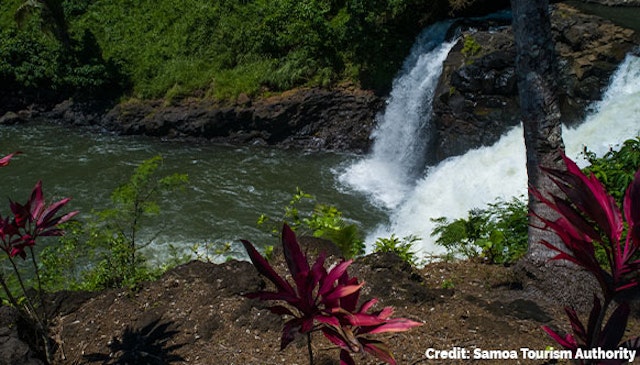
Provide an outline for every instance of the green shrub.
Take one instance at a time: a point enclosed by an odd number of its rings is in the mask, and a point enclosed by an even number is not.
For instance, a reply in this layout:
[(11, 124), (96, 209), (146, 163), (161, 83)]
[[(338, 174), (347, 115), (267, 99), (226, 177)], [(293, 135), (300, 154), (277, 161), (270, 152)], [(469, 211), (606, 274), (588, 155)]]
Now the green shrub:
[(13, 6), (0, 6), (0, 18), (3, 24), (0, 36), (0, 78), (7, 89), (19, 89), (40, 95), (54, 92), (58, 96), (70, 95), (79, 92), (84, 96), (102, 93), (108, 88), (111, 92), (127, 85), (115, 64), (104, 61), (101, 49), (92, 33), (89, 29), (70, 29), (71, 20), (83, 13), (81, 4), (66, 1), (62, 2), (46, 2), (45, 6), (37, 2), (22, 2)]
[(60, 237), (57, 244), (46, 246), (40, 253), (40, 272), (42, 285), (47, 291), (52, 292), (63, 290), (78, 290), (83, 288), (83, 274), (90, 265), (88, 258), (90, 253), (88, 246), (83, 243), (87, 241), (83, 223), (79, 220), (74, 220), (61, 226), (65, 231), (65, 235)]
[(523, 199), (513, 198), (509, 201), (499, 200), (495, 203), (489, 205), (484, 209), (474, 209), (469, 211), (467, 219), (462, 218), (450, 221), (445, 216), (433, 220), (437, 224), (431, 236), (437, 236), (436, 243), (446, 248), (449, 254), (471, 259), (480, 257), (490, 263), (505, 264), (513, 263), (525, 254), (527, 250), (527, 235), (528, 227), (527, 206)]
[[(627, 188), (634, 178), (634, 173), (640, 166), (640, 135), (634, 139), (629, 139), (623, 142), (619, 150), (610, 149), (604, 156), (598, 157), (594, 152), (590, 151), (585, 147), (582, 153), (584, 157), (590, 164), (581, 170), (587, 175), (592, 174), (600, 181), (607, 191), (616, 201), (619, 206), (623, 206), (623, 198)], [(602, 267), (609, 267), (606, 250), (602, 245), (596, 244), (595, 247), (596, 258)]]
[(154, 277), (154, 271), (148, 268), (146, 264), (146, 259), (139, 251), (149, 245), (152, 241), (141, 242), (138, 235), (145, 219), (156, 215), (160, 212), (159, 199), (162, 195), (171, 194), (186, 184), (188, 179), (186, 174), (174, 174), (162, 177), (158, 176), (158, 170), (162, 162), (161, 156), (156, 156), (142, 162), (136, 169), (128, 182), (115, 189), (111, 196), (113, 207), (97, 213), (98, 223), (92, 228), (90, 242), (96, 249), (104, 252), (102, 258), (92, 273), (89, 280), (99, 287), (108, 287), (133, 286), (141, 281), (150, 279)]
[(463, 39), (463, 47), (461, 53), (469, 60), (466, 62), (470, 62), (473, 58), (479, 54), (481, 50), (481, 46), (472, 35), (465, 35)]
[(378, 252), (385, 253), (389, 252), (397, 255), (404, 261), (413, 266), (417, 264), (416, 254), (413, 250), (414, 243), (421, 240), (418, 236), (411, 235), (404, 237), (401, 239), (393, 234), (388, 238), (378, 238), (374, 245), (374, 252)]
[(13, 28), (0, 33), (0, 78), (15, 86), (26, 89), (57, 89), (61, 87), (62, 80), (59, 60), (62, 56), (60, 46), (45, 39), (26, 32), (19, 32)]
[(271, 218), (263, 214), (258, 218), (258, 225), (263, 226), (268, 223), (270, 232), (276, 236), (279, 236), (278, 227), (286, 223), (294, 230), (304, 234), (309, 234), (314, 237), (326, 239), (332, 241), (341, 251), (345, 258), (351, 258), (363, 254), (365, 247), (364, 243), (357, 225), (349, 223), (335, 206), (317, 203), (314, 197), (297, 188), (296, 192), (284, 210), (282, 218)]
[(621, 205), (626, 189), (633, 180), (634, 174), (640, 165), (640, 136), (633, 139), (629, 139), (624, 142), (618, 151), (611, 149), (603, 157), (597, 157), (595, 153), (589, 150), (585, 147), (582, 154), (586, 159), (590, 165), (583, 169), (586, 174), (593, 173), (596, 177), (604, 186), (609, 194), (613, 196), (617, 203)]

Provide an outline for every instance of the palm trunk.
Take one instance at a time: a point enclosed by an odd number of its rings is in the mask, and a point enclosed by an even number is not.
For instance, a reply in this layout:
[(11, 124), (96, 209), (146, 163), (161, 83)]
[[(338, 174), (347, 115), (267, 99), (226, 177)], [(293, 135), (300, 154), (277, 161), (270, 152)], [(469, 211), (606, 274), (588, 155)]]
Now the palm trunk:
[[(552, 38), (548, 0), (511, 0), (513, 19), (513, 29), (517, 54), (516, 63), (516, 72), (518, 76), (518, 89), (526, 150), (528, 181), (530, 186), (545, 194), (562, 195), (561, 190), (542, 173), (541, 167), (560, 169), (565, 168), (559, 155), (564, 148), (561, 131), (561, 118), (557, 93), (558, 89), (557, 80), (555, 47)], [(529, 249), (526, 257), (518, 264), (525, 283), (536, 291), (561, 304), (579, 307), (587, 307), (591, 305), (590, 297), (583, 294), (592, 292), (596, 286), (591, 276), (565, 261), (550, 261), (556, 253), (541, 244), (540, 240), (545, 240), (557, 247), (563, 248), (564, 244), (555, 234), (547, 230), (541, 229), (542, 225), (538, 218), (530, 214), (528, 236)], [(557, 218), (556, 213), (529, 194), (529, 212), (552, 220)]]
[[(548, 0), (511, 0), (513, 15), (513, 28), (517, 53), (516, 66), (518, 78), (518, 87), (526, 150), (528, 181), (529, 185), (543, 192), (558, 192), (557, 188), (542, 175), (540, 166), (562, 168), (560, 152), (564, 147), (562, 139), (560, 113), (557, 96), (556, 59), (554, 44), (551, 35), (550, 17)], [(555, 243), (561, 244), (556, 237), (535, 227), (539, 226), (535, 217), (530, 218), (528, 259), (540, 264), (549, 259), (552, 252), (538, 243), (543, 238)], [(529, 195), (529, 211), (547, 217), (554, 213), (548, 208)]]

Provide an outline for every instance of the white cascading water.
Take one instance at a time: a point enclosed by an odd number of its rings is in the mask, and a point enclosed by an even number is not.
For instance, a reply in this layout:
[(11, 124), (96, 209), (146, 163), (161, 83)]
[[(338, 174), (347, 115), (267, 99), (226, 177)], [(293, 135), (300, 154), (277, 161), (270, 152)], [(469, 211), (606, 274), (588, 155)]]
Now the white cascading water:
[[(526, 173), (524, 140), (521, 126), (514, 128), (507, 133), (494, 145), (471, 150), (461, 156), (450, 158), (429, 169), (426, 175), (418, 179), (417, 183), (406, 180), (407, 172), (392, 172), (404, 178), (386, 175), (392, 168), (403, 169), (404, 165), (393, 161), (387, 156), (377, 155), (387, 150), (377, 145), (382, 143), (402, 147), (417, 142), (412, 140), (418, 133), (403, 136), (395, 135), (393, 141), (382, 137), (383, 130), (395, 130), (408, 121), (389, 117), (388, 108), (380, 122), (387, 125), (380, 126), (373, 150), (372, 156), (349, 167), (339, 179), (353, 188), (368, 193), (374, 201), (382, 202), (391, 210), (390, 223), (381, 225), (367, 236), (368, 249), (378, 237), (388, 237), (393, 233), (398, 237), (416, 235), (423, 239), (413, 246), (420, 256), (426, 257), (444, 253), (444, 248), (435, 245), (431, 233), (435, 226), (431, 219), (444, 216), (450, 219), (465, 217), (470, 209), (483, 207), (499, 198), (505, 199), (526, 194)], [(591, 113), (581, 125), (571, 129), (565, 128), (563, 132), (567, 155), (576, 160), (585, 146), (600, 156), (627, 139), (640, 135), (640, 57), (630, 54), (619, 67), (601, 101), (594, 105)], [(407, 105), (425, 101), (425, 99), (401, 102), (392, 99), (390, 104), (397, 103)], [(439, 73), (435, 76), (422, 73), (425, 79), (437, 78), (442, 70), (434, 66), (433, 71)], [(400, 83), (401, 75), (393, 87), (409, 87)], [(435, 50), (424, 57), (436, 58)], [(409, 93), (392, 93), (394, 98)], [(437, 58), (442, 62), (443, 56), (438, 53)]]
[(384, 113), (378, 117), (378, 127), (373, 133), (374, 142), (371, 154), (367, 158), (352, 165), (339, 177), (342, 183), (371, 196), (375, 203), (390, 209), (396, 208), (410, 191), (413, 185), (422, 172), (425, 150), (428, 139), (428, 126), (434, 92), (443, 67), (443, 63), (455, 42), (443, 42), (451, 22), (440, 22), (428, 28), (420, 34), (408, 57), (405, 61), (400, 76), (394, 80), (392, 91)]

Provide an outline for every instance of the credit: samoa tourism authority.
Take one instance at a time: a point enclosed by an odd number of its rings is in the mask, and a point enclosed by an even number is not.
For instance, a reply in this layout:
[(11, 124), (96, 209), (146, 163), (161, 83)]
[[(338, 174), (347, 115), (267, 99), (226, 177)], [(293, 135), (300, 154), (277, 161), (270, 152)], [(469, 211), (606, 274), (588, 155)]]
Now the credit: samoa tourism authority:
[(487, 350), (479, 348), (469, 349), (461, 347), (454, 347), (447, 350), (438, 350), (431, 347), (424, 352), (427, 359), (461, 359), (490, 360), (515, 360), (519, 359), (534, 360), (558, 360), (562, 359), (569, 360), (625, 360), (631, 363), (635, 360), (636, 354), (636, 350), (631, 350), (623, 347), (613, 350), (599, 348), (585, 349), (578, 348), (575, 352), (571, 350), (559, 350), (551, 348), (543, 350), (538, 350), (527, 348), (521, 348), (518, 350)]

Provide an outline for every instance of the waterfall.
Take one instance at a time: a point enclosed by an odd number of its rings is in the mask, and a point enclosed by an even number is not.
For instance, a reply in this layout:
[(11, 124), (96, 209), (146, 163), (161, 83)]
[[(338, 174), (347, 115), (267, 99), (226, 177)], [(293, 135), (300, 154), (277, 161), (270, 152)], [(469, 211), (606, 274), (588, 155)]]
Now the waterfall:
[(433, 97), (445, 59), (456, 41), (444, 42), (446, 34), (452, 22), (438, 22), (427, 28), (420, 34), (393, 85), (384, 113), (378, 116), (376, 129), (372, 135), (374, 142), (370, 156), (349, 167), (339, 178), (342, 183), (371, 196), (374, 202), (390, 209), (397, 207), (423, 172), (425, 152), (429, 139), (429, 124)]
[[(444, 253), (444, 249), (435, 245), (431, 233), (435, 226), (431, 219), (444, 216), (451, 219), (465, 217), (470, 209), (484, 207), (498, 198), (507, 199), (516, 196), (525, 196), (527, 183), (523, 132), (521, 127), (515, 127), (508, 132), (494, 145), (471, 150), (461, 156), (452, 157), (431, 168), (415, 182), (408, 181), (409, 174), (405, 171), (404, 163), (393, 162), (390, 158), (398, 158), (396, 154), (382, 155), (389, 147), (377, 145), (385, 142), (398, 147), (415, 144), (415, 138), (423, 138), (417, 133), (405, 135), (406, 139), (396, 139), (383, 142), (382, 134), (384, 130), (405, 129), (391, 123), (406, 123), (403, 119), (395, 120), (391, 116), (392, 104), (401, 102), (393, 99), (397, 95), (409, 95), (403, 91), (399, 94), (394, 93), (381, 121), (384, 125), (378, 130), (372, 155), (348, 168), (340, 177), (341, 181), (370, 195), (372, 200), (384, 203), (390, 210), (389, 223), (378, 226), (367, 238), (368, 248), (379, 237), (388, 237), (393, 233), (400, 237), (413, 234), (422, 238), (414, 248), (420, 256)], [(640, 114), (640, 57), (630, 53), (614, 74), (602, 100), (592, 106), (590, 113), (583, 123), (573, 129), (565, 128), (563, 132), (567, 156), (579, 160), (581, 150), (586, 146), (600, 156), (627, 139), (640, 135), (640, 124), (637, 119)], [(430, 52), (428, 58), (444, 57), (451, 45), (446, 43)], [(438, 78), (440, 69), (434, 67), (431, 71), (438, 75), (424, 74), (425, 79)], [(401, 105), (411, 105), (421, 100), (403, 101)], [(394, 87), (403, 87), (400, 76)], [(434, 92), (425, 90), (425, 95)]]

